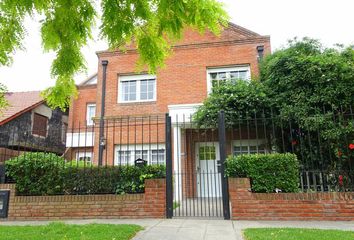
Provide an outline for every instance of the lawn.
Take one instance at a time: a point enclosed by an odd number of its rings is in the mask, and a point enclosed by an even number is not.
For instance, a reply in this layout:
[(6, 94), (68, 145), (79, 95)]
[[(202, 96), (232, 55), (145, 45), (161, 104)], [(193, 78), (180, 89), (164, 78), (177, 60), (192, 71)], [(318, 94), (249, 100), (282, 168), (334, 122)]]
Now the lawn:
[(3, 240), (126, 240), (130, 239), (135, 236), (138, 231), (142, 230), (142, 227), (135, 225), (122, 225), (100, 224), (74, 225), (70, 225), (62, 223), (52, 223), (48, 225), (38, 226), (0, 226), (0, 239)]
[(244, 235), (246, 240), (320, 240), (354, 240), (354, 232), (350, 231), (330, 230), (308, 229), (284, 228), (252, 228), (244, 230)]

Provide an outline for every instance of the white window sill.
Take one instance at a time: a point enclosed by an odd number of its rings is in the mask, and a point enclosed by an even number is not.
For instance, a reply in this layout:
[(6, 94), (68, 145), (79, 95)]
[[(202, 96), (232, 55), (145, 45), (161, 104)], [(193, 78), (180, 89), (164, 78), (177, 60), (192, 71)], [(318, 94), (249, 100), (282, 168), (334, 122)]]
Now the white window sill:
[(143, 104), (156, 103), (156, 100), (150, 100), (142, 101), (138, 100), (140, 101), (119, 101), (118, 104)]

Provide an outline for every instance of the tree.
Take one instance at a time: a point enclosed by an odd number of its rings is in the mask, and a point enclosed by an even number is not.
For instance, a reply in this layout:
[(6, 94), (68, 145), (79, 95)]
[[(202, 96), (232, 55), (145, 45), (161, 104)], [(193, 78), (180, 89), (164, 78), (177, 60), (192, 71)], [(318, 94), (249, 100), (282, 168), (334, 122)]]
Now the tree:
[[(22, 41), (25, 35), (25, 30), (23, 24), (26, 15), (32, 16), (38, 14), (42, 17), (41, 28), (42, 43), (45, 51), (54, 51), (56, 56), (51, 69), (52, 76), (56, 78), (56, 85), (44, 91), (43, 95), (51, 107), (59, 107), (64, 109), (68, 106), (71, 96), (77, 94), (73, 78), (74, 74), (85, 69), (85, 62), (80, 49), (92, 38), (91, 31), (97, 19), (99, 11), (92, 0), (1, 0), (0, 5), (0, 64), (5, 65), (10, 64), (12, 60), (11, 56), (17, 50), (23, 48)], [(149, 71), (154, 72), (163, 65), (164, 61), (171, 51), (171, 46), (175, 40), (180, 38), (183, 30), (186, 26), (194, 28), (202, 32), (208, 29), (217, 35), (228, 22), (228, 16), (221, 3), (216, 0), (101, 0), (101, 6), (102, 12), (100, 29), (102, 38), (107, 40), (111, 49), (121, 48), (133, 41), (140, 55), (139, 66), (148, 65)]]
[(260, 73), (260, 79), (246, 83), (241, 81), (234, 83), (227, 83), (215, 88), (195, 114), (194, 119), (200, 126), (216, 126), (218, 113), (221, 110), (225, 110), (226, 123), (237, 128), (240, 122), (252, 123), (257, 118), (264, 122), (268, 129), (276, 129), (273, 134), (272, 146), (279, 151), (294, 151), (304, 167), (311, 168), (354, 169), (354, 141), (354, 117), (353, 113), (354, 101), (354, 49), (350, 47), (337, 46), (336, 48), (325, 48), (316, 40), (306, 38), (300, 41), (296, 40), (290, 41), (287, 47), (279, 50), (268, 56), (261, 62)]
[(201, 106), (198, 109), (194, 116), (194, 120), (200, 127), (216, 127), (218, 122), (218, 114), (220, 110), (224, 110), (225, 114), (225, 122), (229, 125), (234, 125), (243, 120), (247, 119), (254, 118), (255, 114), (260, 115), (265, 112), (269, 112), (270, 103), (264, 86), (257, 80), (253, 80), (249, 82), (242, 80), (233, 81), (227, 80), (218, 86), (214, 86), (211, 93)]
[[(347, 168), (354, 165), (354, 153), (348, 148), (354, 139), (354, 121), (353, 117), (354, 97), (354, 47), (344, 47), (339, 45), (335, 48), (324, 48), (319, 41), (306, 38), (301, 41), (295, 40), (289, 42), (288, 46), (266, 57), (261, 66), (260, 78), (265, 87), (272, 106), (284, 120), (292, 122), (293, 127), (306, 130), (307, 139), (303, 142), (302, 146), (295, 147), (295, 151), (302, 151), (303, 162), (319, 161), (314, 156), (323, 155), (325, 163), (320, 163), (320, 167), (328, 164), (335, 168)], [(295, 134), (292, 138), (301, 138), (302, 133)], [(320, 147), (318, 141), (321, 141)], [(299, 139), (295, 139), (298, 143)]]

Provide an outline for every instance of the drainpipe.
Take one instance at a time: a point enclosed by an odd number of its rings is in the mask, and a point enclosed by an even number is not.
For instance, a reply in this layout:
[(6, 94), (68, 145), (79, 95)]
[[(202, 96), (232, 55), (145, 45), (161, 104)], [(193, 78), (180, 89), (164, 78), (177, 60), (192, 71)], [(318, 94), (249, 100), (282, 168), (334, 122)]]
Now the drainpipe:
[(101, 166), (102, 166), (103, 160), (103, 152), (105, 148), (106, 144), (106, 140), (104, 137), (104, 123), (105, 109), (105, 105), (106, 85), (106, 74), (108, 62), (107, 60), (103, 60), (101, 64), (102, 64), (103, 70), (102, 86), (101, 97), (101, 111), (100, 116), (99, 135), (99, 152), (98, 165)]

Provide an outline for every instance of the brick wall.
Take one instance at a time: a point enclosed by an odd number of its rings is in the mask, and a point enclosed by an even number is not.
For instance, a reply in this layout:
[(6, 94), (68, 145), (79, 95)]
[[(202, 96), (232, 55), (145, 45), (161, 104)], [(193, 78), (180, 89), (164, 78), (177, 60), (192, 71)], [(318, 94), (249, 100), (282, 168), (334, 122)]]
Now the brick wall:
[(250, 192), (250, 181), (246, 178), (229, 178), (229, 188), (232, 219), (237, 220), (329, 220), (354, 221), (354, 193), (335, 192), (331, 193), (254, 193)]
[[(213, 67), (220, 67), (240, 65), (250, 65), (252, 79), (259, 75), (257, 46), (264, 45), (264, 55), (271, 53), (270, 37), (257, 34), (235, 25), (231, 24), (228, 28), (223, 30), (220, 36), (216, 36), (207, 31), (203, 34), (191, 29), (186, 29), (181, 40), (175, 43), (173, 47), (173, 52), (166, 61), (165, 67), (158, 70), (156, 74), (156, 101), (152, 102), (126, 103), (118, 103), (118, 80), (120, 75), (138, 74), (136, 64), (139, 57), (137, 51), (129, 48), (127, 52), (113, 51), (106, 51), (98, 52), (98, 75), (97, 86), (80, 86), (79, 95), (70, 108), (69, 128), (84, 127), (86, 119), (86, 104), (96, 102), (96, 116), (100, 116), (102, 85), (102, 60), (108, 60), (106, 90), (106, 101), (105, 115), (108, 119), (121, 116), (162, 115), (169, 111), (167, 106), (177, 104), (191, 104), (202, 103), (207, 96), (207, 69)], [(139, 139), (143, 134), (141, 128), (129, 130), (131, 134), (127, 137), (128, 129), (120, 129), (117, 124), (116, 133), (110, 132), (106, 134), (107, 142), (103, 162), (112, 165), (114, 154), (114, 148), (115, 144), (135, 143), (139, 144), (150, 141), (147, 136), (151, 136), (151, 143), (164, 143), (164, 125), (159, 126), (159, 131), (151, 129), (151, 133), (144, 132), (144, 138)], [(96, 127), (95, 138), (94, 158), (97, 162), (99, 133)], [(147, 69), (143, 69), (141, 73), (146, 73)]]
[(92, 126), (86, 126), (86, 118), (87, 104), (92, 104), (96, 103), (96, 101), (97, 87), (95, 83), (94, 85), (80, 86), (78, 88), (78, 94), (77, 98), (73, 99), (69, 110), (69, 114), (68, 127), (69, 131), (79, 131), (79, 128), (81, 128), (80, 131), (92, 131)]
[(111, 195), (74, 195), (52, 196), (15, 196), (15, 185), (11, 184), (0, 184), (0, 189), (11, 189), (8, 217), (7, 220), (44, 220), (67, 219), (113, 218), (164, 218), (166, 206), (165, 191), (165, 179), (151, 179), (145, 181), (145, 194)]

